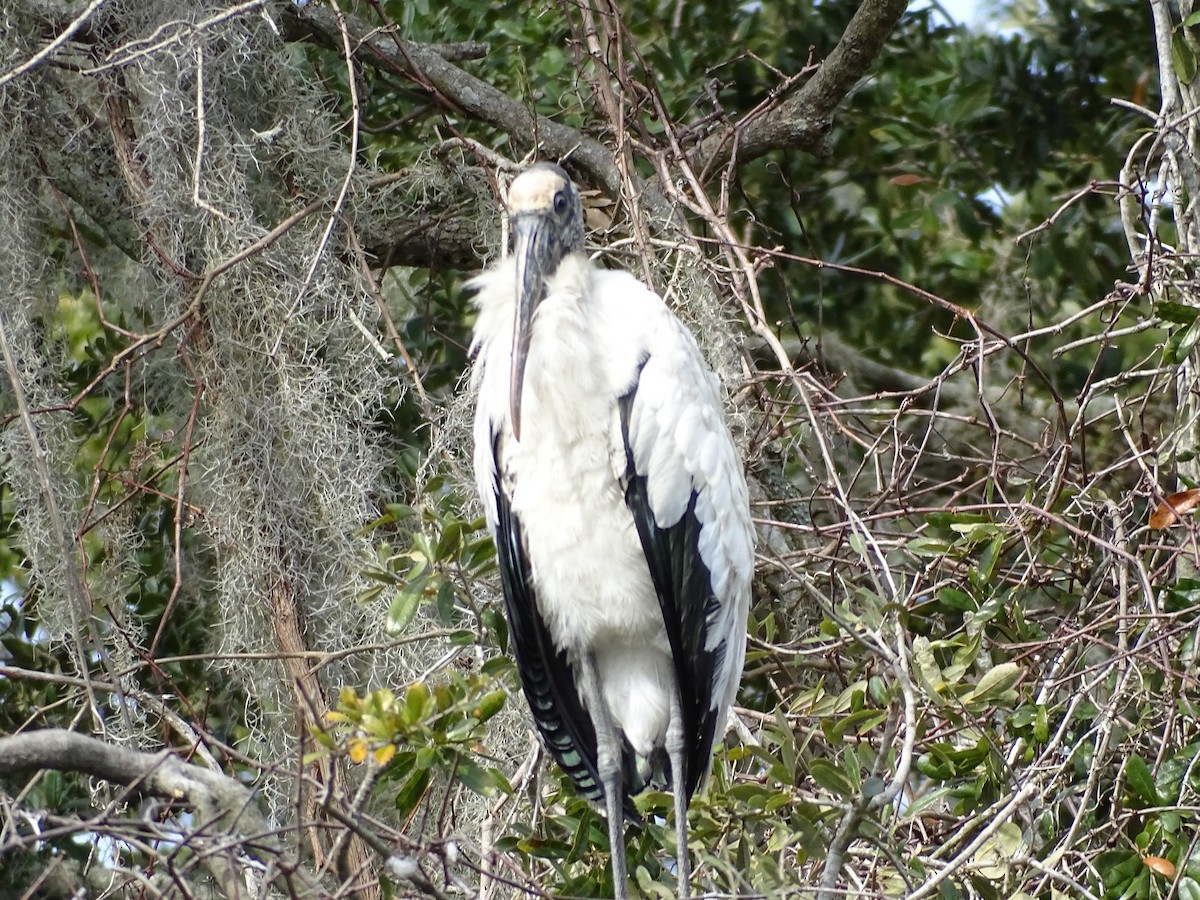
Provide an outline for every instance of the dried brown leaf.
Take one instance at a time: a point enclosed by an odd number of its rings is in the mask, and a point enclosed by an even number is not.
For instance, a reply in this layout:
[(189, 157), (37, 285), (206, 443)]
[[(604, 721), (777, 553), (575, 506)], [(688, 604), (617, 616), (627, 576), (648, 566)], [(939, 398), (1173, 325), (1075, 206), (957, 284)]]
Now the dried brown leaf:
[(1155, 509), (1150, 517), (1149, 526), (1153, 529), (1163, 529), (1175, 524), (1183, 515), (1193, 511), (1200, 505), (1200, 489), (1191, 489), (1169, 495)]
[(607, 231), (611, 226), (613, 221), (613, 217), (611, 213), (607, 213), (596, 207), (589, 206), (585, 208), (585, 218), (588, 229), (592, 231)]

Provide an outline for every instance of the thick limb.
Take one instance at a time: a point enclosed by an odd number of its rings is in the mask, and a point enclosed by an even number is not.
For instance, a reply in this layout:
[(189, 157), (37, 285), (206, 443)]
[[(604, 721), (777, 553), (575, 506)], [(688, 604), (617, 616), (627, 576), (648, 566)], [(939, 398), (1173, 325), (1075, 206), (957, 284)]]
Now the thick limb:
[(688, 804), (686, 768), (686, 751), (680, 690), (672, 672), (670, 702), (670, 719), (666, 735), (666, 747), (671, 766), (677, 846), (677, 890), (680, 900), (690, 897), (690, 862), (688, 850), (688, 833), (687, 814)]
[(610, 853), (615, 900), (627, 900), (628, 894), (626, 859), (624, 839), (623, 776), (621, 769), (621, 742), (614, 722), (601, 693), (597, 668), (593, 657), (589, 653), (581, 660), (578, 685), (583, 702), (592, 720), (597, 740), (597, 769), (604, 790), (606, 814), (610, 841)]

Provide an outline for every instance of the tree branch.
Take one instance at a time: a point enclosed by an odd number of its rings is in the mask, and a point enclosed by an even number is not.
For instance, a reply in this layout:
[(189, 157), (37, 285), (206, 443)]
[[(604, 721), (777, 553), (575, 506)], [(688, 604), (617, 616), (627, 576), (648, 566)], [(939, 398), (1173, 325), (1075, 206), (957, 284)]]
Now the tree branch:
[[(489, 83), (450, 63), (430, 46), (406, 41), (391, 33), (372, 27), (353, 15), (345, 14), (346, 28), (360, 55), (382, 68), (416, 82), (443, 105), (503, 131), (519, 146), (533, 147), (535, 140), (540, 154), (559, 159), (570, 157), (572, 164), (587, 173), (593, 182), (611, 197), (621, 197), (622, 181), (613, 153), (603, 144), (575, 129), (534, 113)], [(304, 7), (290, 6), (283, 15), (284, 34), (288, 39), (309, 41), (336, 50), (339, 45), (339, 27), (332, 10), (314, 4)], [(673, 219), (674, 210), (658, 191), (647, 191), (642, 199), (656, 216)]]
[(364, 252), (373, 268), (387, 268), (393, 266), (425, 268), (436, 270), (450, 269), (473, 270), (481, 266), (480, 220), (470, 203), (463, 203), (461, 212), (448, 210), (440, 214), (432, 211), (416, 220), (386, 220), (382, 217), (364, 218), (359, 224), (359, 238)]
[[(361, 54), (384, 69), (415, 81), (444, 104), (504, 131), (519, 145), (532, 146), (536, 136), (539, 150), (547, 155), (562, 158), (568, 155), (615, 196), (620, 196), (620, 179), (611, 152), (600, 142), (584, 136), (577, 130), (531, 112), (523, 105), (487, 82), (454, 65), (436, 51), (433, 46), (417, 44), (371, 26), (348, 13), (345, 18), (349, 35)], [(336, 50), (335, 38), (339, 33), (336, 18), (329, 8), (312, 4), (308, 6), (290, 6), (284, 16), (285, 35), (293, 39), (306, 39)]]
[[(79, 773), (130, 787), (143, 793), (186, 803), (194, 809), (199, 828), (211, 833), (188, 838), (194, 845), (219, 836), (227, 839), (213, 842), (203, 855), (206, 867), (228, 897), (239, 898), (246, 895), (238, 863), (229, 839), (263, 859), (276, 863), (275, 881), (286, 896), (324, 896), (315, 877), (301, 868), (294, 852), (277, 839), (276, 830), (259, 811), (252, 792), (235, 778), (186, 762), (169, 750), (153, 753), (133, 750), (64, 729), (45, 729), (0, 738), (0, 775), (13, 776), (44, 770)], [(444, 895), (417, 867), (415, 873), (401, 873), (419, 893), (436, 897)], [(390, 860), (394, 850), (376, 837), (367, 842), (375, 852)], [(328, 807), (335, 819), (346, 819), (344, 811)], [(356, 827), (353, 831), (361, 836), (365, 830)], [(0, 844), (0, 856), (6, 848)]]
[(863, 76), (880, 53), (886, 40), (907, 8), (907, 0), (863, 0), (837, 44), (808, 82), (791, 97), (774, 109), (736, 130), (736, 143), (731, 132), (713, 135), (693, 154), (693, 167), (698, 171), (710, 171), (727, 163), (736, 150), (738, 162), (746, 162), (779, 148), (796, 148), (818, 155), (826, 154), (825, 140), (832, 123), (833, 112)]
[[(93, 737), (61, 729), (48, 729), (0, 738), (0, 772), (11, 775), (47, 770), (76, 772), (134, 788), (149, 794), (190, 804), (203, 828), (215, 826), (225, 835), (235, 835), (259, 853), (276, 859), (284, 881), (298, 871), (294, 855), (281, 845), (255, 803), (251, 792), (234, 778), (187, 763), (171, 752), (147, 753), (113, 745)], [(237, 867), (231, 855), (217, 848), (205, 856), (206, 864), (228, 897), (242, 896)], [(303, 880), (316, 884), (310, 876)]]
[[(359, 58), (412, 81), (444, 107), (464, 114), (507, 133), (517, 146), (536, 147), (541, 155), (569, 161), (610, 197), (622, 197), (622, 176), (611, 149), (578, 130), (532, 112), (527, 107), (449, 60), (479, 58), (487, 45), (476, 41), (457, 44), (419, 44), (401, 39), (391, 30), (382, 30), (348, 13), (344, 25)], [(821, 153), (834, 110), (866, 72), (906, 7), (906, 0), (863, 0), (838, 43), (807, 84), (774, 109), (740, 124), (737, 129), (709, 138), (692, 156), (696, 171), (709, 171), (728, 162), (736, 151), (738, 161), (748, 161), (783, 146)], [(396, 232), (364, 235), (363, 246), (374, 258), (399, 265), (471, 268), (478, 262), (471, 217), (432, 215), (422, 222), (406, 223)], [(120, 198), (122, 185), (116, 178), (77, 178), (68, 166), (51, 165), (51, 172), (63, 189), (81, 204), (122, 250), (137, 260), (142, 243), (127, 219), (110, 215), (111, 197)], [(340, 53), (343, 39), (335, 12), (326, 5), (290, 5), (280, 11), (279, 20), (286, 39), (311, 42)], [(73, 18), (70, 7), (56, 0), (35, 0), (35, 17), (48, 35), (68, 26)], [(638, 184), (640, 204), (660, 223), (674, 221), (678, 211), (658, 188)], [(84, 43), (95, 42), (96, 17), (81, 26), (72, 39)], [(99, 160), (112, 158), (112, 146), (100, 147)]]
[[(465, 113), (508, 134), (518, 146), (532, 147), (536, 140), (538, 153), (561, 159), (567, 157), (610, 197), (622, 197), (622, 177), (613, 152), (600, 142), (554, 120), (536, 114), (490, 84), (453, 65), (432, 46), (411, 43), (346, 14), (344, 23), (361, 57), (386, 70), (414, 81), (445, 107)], [(907, 0), (864, 0), (836, 46), (810, 80), (796, 94), (771, 111), (706, 141), (693, 156), (693, 167), (701, 172), (726, 163), (736, 150), (738, 161), (752, 160), (776, 148), (791, 147), (821, 154), (833, 113), (882, 50), (884, 42), (906, 9)], [(293, 40), (306, 40), (337, 50), (340, 29), (332, 10), (314, 4), (303, 7), (292, 5), (284, 14), (284, 35)], [(660, 191), (645, 184), (638, 199), (657, 220), (672, 221), (677, 212)]]

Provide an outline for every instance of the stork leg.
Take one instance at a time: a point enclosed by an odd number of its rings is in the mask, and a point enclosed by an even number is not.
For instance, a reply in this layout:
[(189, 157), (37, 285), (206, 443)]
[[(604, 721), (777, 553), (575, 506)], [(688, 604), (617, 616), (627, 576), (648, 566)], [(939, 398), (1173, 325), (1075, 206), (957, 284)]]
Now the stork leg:
[(682, 707), (679, 686), (672, 672), (670, 699), (670, 716), (665, 742), (672, 773), (672, 788), (674, 803), (677, 849), (677, 893), (681, 900), (690, 896), (690, 862), (688, 848), (688, 829), (687, 816), (688, 802), (685, 761), (686, 757)]
[(624, 839), (623, 780), (621, 769), (621, 741), (600, 689), (597, 667), (591, 654), (586, 654), (581, 661), (578, 686), (581, 690), (581, 698), (591, 717), (597, 738), (597, 768), (604, 792), (615, 900), (627, 900), (628, 894), (626, 859)]

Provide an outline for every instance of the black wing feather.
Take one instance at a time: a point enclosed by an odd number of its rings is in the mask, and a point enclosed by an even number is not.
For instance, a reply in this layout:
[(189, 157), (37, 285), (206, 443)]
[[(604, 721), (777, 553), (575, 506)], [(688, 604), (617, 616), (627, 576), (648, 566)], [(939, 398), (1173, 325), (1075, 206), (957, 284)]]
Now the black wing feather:
[[(551, 754), (585, 797), (596, 802), (603, 802), (603, 788), (597, 771), (597, 740), (592, 719), (583, 705), (576, 687), (575, 676), (566, 653), (555, 648), (547, 626), (537, 607), (529, 560), (523, 541), (520, 523), (501, 484), (499, 473), (499, 435), (493, 445), (493, 462), (496, 467), (495, 490), (498, 559), (513, 651), (521, 678), (522, 688), (538, 728)], [(637, 818), (636, 810), (626, 795), (623, 799), (627, 816)]]
[(713, 678), (725, 652), (724, 641), (711, 651), (706, 649), (709, 623), (719, 610), (708, 568), (701, 559), (698, 548), (700, 525), (695, 512), (697, 494), (693, 489), (685, 512), (679, 521), (666, 529), (659, 526), (650, 507), (646, 477), (637, 473), (629, 438), (629, 422), (637, 391), (637, 383), (618, 400), (623, 442), (626, 454), (625, 501), (633, 516), (666, 626), (683, 711), (687, 770), (682, 780), (690, 799), (708, 772), (716, 722), (716, 711), (712, 696)]

